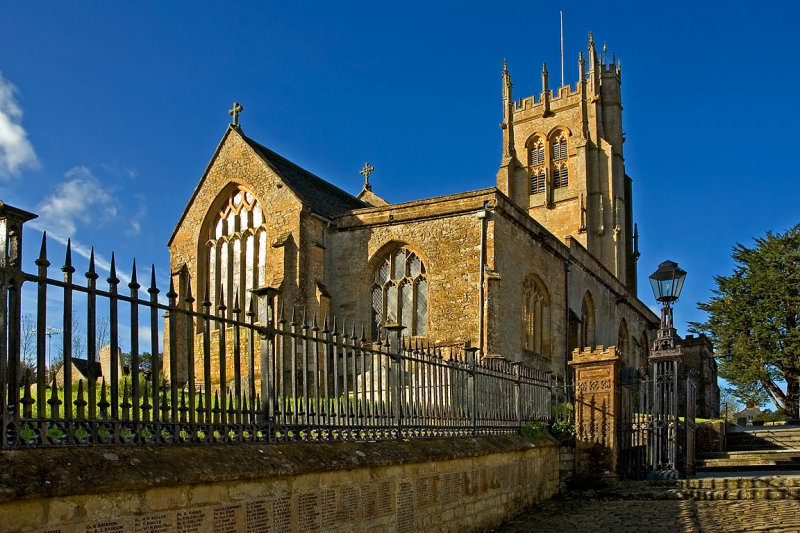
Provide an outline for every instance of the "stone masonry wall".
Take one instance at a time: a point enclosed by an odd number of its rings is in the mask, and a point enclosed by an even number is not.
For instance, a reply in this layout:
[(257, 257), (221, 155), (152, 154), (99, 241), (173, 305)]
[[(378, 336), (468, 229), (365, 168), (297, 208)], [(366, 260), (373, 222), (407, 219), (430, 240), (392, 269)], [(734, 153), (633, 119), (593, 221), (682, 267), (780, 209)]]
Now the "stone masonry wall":
[(196, 447), (110, 447), (32, 450), (0, 453), (5, 468), (0, 469), (0, 532), (173, 532), (374, 531), (378, 532), (485, 531), (507, 520), (533, 504), (549, 499), (559, 490), (559, 448), (548, 438), (532, 443), (518, 436), (491, 437), (368, 443), (313, 443)]

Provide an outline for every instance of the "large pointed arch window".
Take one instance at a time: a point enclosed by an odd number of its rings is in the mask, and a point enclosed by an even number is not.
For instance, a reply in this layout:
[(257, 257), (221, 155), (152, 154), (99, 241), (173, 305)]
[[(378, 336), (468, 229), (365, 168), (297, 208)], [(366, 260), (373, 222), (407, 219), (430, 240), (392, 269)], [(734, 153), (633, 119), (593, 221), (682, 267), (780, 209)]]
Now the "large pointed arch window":
[(372, 306), (372, 338), (377, 339), (380, 329), (388, 324), (404, 325), (403, 335), (421, 336), (427, 334), (428, 302), (428, 284), (426, 267), (420, 258), (411, 250), (403, 247), (385, 256), (374, 272), (371, 290)]
[(220, 293), (224, 293), (227, 317), (231, 317), (234, 299), (234, 290), (238, 292), (240, 308), (244, 309), (249, 301), (248, 291), (261, 285), (264, 281), (265, 257), (267, 248), (264, 215), (260, 204), (252, 192), (241, 186), (237, 186), (226, 195), (208, 227), (206, 246), (205, 285), (200, 285), (200, 289), (206, 290), (214, 312), (219, 304)]

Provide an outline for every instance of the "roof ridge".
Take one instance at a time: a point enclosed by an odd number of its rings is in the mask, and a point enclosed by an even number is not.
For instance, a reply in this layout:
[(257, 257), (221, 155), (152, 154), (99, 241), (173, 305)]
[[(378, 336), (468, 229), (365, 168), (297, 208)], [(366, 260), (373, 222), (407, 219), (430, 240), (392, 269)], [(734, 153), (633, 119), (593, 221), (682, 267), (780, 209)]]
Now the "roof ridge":
[(337, 186), (323, 178), (304, 168), (285, 157), (279, 154), (273, 150), (259, 143), (253, 139), (240, 132), (243, 139), (255, 149), (267, 152), (270, 156), (274, 156), (286, 163), (292, 166), (306, 174), (322, 182), (327, 186), (334, 189), (339, 192), (346, 195), (356, 201), (361, 202), (355, 196)]

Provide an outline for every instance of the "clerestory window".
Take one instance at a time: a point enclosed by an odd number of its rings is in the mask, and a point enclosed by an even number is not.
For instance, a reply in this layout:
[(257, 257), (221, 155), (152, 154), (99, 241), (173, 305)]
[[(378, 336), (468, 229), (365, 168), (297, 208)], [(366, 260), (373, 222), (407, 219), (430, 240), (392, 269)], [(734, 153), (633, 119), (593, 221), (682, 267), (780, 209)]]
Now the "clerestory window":
[(428, 286), (426, 269), (421, 259), (411, 250), (403, 247), (386, 256), (379, 264), (374, 274), (371, 291), (372, 301), (372, 338), (376, 339), (382, 327), (391, 324), (403, 326), (402, 334), (416, 336), (425, 335), (427, 331), (428, 305)]

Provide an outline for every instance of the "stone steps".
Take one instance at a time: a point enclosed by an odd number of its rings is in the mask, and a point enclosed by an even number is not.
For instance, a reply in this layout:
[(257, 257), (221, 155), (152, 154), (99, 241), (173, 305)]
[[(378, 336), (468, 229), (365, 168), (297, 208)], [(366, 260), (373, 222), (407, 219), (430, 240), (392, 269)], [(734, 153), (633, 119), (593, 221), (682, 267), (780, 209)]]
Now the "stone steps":
[(733, 477), (709, 477), (678, 480), (667, 480), (651, 482), (622, 482), (614, 489), (596, 492), (587, 496), (591, 498), (611, 500), (790, 500), (800, 499), (800, 475), (781, 476), (777, 475), (767, 475), (765, 476)]
[(740, 451), (760, 449), (800, 449), (800, 427), (794, 426), (777, 426), (766, 429), (761, 429), (729, 432), (727, 435), (727, 451)]
[(732, 451), (709, 454), (697, 459), (696, 466), (698, 472), (718, 470), (800, 470), (800, 449), (795, 450), (764, 450)]

